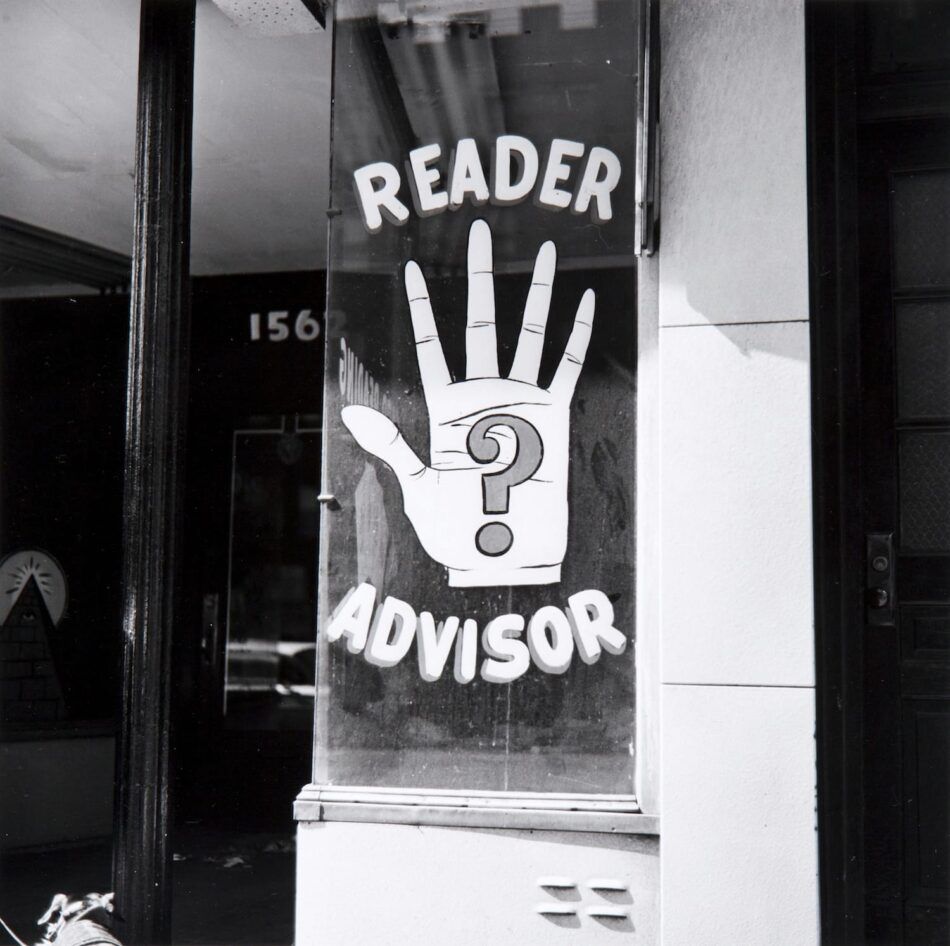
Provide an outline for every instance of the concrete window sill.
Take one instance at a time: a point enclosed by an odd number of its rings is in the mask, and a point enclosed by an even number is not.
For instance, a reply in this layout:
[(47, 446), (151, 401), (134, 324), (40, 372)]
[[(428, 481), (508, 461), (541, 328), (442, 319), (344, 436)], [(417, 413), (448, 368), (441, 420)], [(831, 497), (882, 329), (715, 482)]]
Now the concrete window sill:
[(534, 793), (435, 791), (354, 787), (322, 787), (308, 784), (302, 791), (294, 804), (294, 817), (299, 822), (342, 821), (352, 822), (613, 833), (618, 834), (659, 835), (659, 817), (641, 813), (633, 796), (594, 796)]

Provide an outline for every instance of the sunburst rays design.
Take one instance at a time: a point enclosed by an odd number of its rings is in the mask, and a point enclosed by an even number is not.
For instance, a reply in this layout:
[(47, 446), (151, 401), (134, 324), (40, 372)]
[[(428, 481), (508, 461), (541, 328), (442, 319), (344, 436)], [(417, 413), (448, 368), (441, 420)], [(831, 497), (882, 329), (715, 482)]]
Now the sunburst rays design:
[(55, 558), (40, 550), (25, 549), (12, 553), (0, 560), (0, 625), (4, 625), (29, 582), (34, 581), (54, 626), (58, 625), (65, 611), (68, 592), (65, 575)]
[(7, 595), (17, 595), (23, 589), (30, 577), (34, 577), (44, 597), (52, 598), (54, 591), (52, 581), (53, 575), (48, 571), (31, 555), (28, 562), (19, 566), (8, 576), (13, 583), (5, 590)]

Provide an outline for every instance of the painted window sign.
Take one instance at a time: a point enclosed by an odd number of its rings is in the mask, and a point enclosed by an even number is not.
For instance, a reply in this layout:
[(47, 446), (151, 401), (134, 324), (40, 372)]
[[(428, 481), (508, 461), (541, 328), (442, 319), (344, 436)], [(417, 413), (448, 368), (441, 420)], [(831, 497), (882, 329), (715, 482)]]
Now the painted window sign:
[[(543, 172), (539, 175), (539, 151), (532, 142), (520, 135), (500, 135), (491, 149), (490, 176), (486, 176), (476, 139), (468, 138), (458, 141), (452, 151), (443, 186), (437, 164), (443, 153), (440, 145), (435, 143), (411, 150), (407, 163), (407, 180), (417, 215), (425, 217), (450, 209), (458, 210), (466, 201), (478, 206), (490, 201), (497, 206), (517, 204), (533, 195), (539, 205), (552, 210), (570, 209), (577, 214), (589, 213), (595, 222), (604, 223), (612, 219), (611, 194), (620, 180), (621, 166), (618, 156), (607, 148), (595, 147), (588, 152), (584, 143), (556, 138), (549, 145)], [(385, 219), (396, 225), (407, 224), (411, 211), (398, 197), (402, 179), (397, 168), (386, 162), (375, 162), (356, 169), (353, 176), (358, 205), (365, 226), (372, 233), (379, 232)], [(570, 160), (583, 158), (587, 154), (582, 173), (577, 175), (577, 192), (566, 190), (562, 185), (572, 174)]]
[[(412, 261), (405, 266), (405, 284), (429, 425), (430, 461), (422, 462), (389, 418), (369, 406), (351, 405), (342, 409), (342, 420), (361, 447), (386, 463), (398, 478), (406, 514), (428, 556), (447, 567), (449, 584), (458, 587), (549, 584), (557, 582), (567, 545), (567, 491), (570, 406), (591, 335), (595, 303), (592, 289), (582, 295), (568, 343), (549, 388), (538, 387), (538, 375), (555, 269), (555, 244), (545, 243), (537, 256), (513, 364), (507, 377), (499, 377), (490, 231), (484, 220), (475, 220), (470, 230), (467, 255), (468, 285), (465, 379), (453, 381), (446, 364), (425, 280), (419, 265)], [(518, 530), (517, 543), (509, 523)]]
[(345, 0), (336, 7), (336, 62), (330, 268), (328, 279), (325, 487), (337, 501), (322, 519), (315, 780), (320, 783), (506, 790), (628, 793), (632, 791), (634, 582), (633, 513), (635, 306), (632, 178), (637, 35), (632, 5), (617, 2), (514, 6), (478, 0), (391, 6)]
[[(535, 264), (510, 374), (499, 378), (490, 229), (480, 218), (470, 226), (467, 257), (468, 289), (465, 380), (453, 381), (445, 360), (424, 276), (414, 260), (405, 266), (405, 286), (429, 423), (430, 461), (422, 462), (389, 417), (372, 407), (352, 403), (341, 410), (342, 421), (361, 447), (385, 463), (398, 479), (406, 515), (427, 555), (447, 569), (448, 584), (454, 588), (559, 584), (568, 542), (568, 499), (570, 406), (592, 332), (596, 296), (589, 288), (581, 298), (567, 344), (548, 389), (537, 384), (557, 254), (553, 242), (542, 245)], [(536, 667), (550, 674), (567, 671), (576, 641), (583, 660), (593, 664), (605, 647), (611, 654), (623, 653), (627, 640), (612, 624), (613, 608), (603, 592), (590, 590), (573, 595), (565, 612), (550, 604), (539, 609), (528, 621), (526, 644), (517, 638), (526, 629), (523, 616), (507, 614), (491, 619), (484, 629), (482, 679), (507, 684), (527, 672), (529, 653)], [(476, 621), (449, 616), (436, 632), (434, 617), (426, 611), (419, 617), (407, 603), (388, 596), (374, 611), (376, 589), (366, 582), (346, 596), (326, 628), (330, 642), (346, 636), (350, 652), (363, 652), (367, 661), (381, 667), (393, 666), (407, 655), (415, 634), (421, 675), (427, 680), (438, 680), (454, 643), (456, 680), (465, 684), (474, 678)]]

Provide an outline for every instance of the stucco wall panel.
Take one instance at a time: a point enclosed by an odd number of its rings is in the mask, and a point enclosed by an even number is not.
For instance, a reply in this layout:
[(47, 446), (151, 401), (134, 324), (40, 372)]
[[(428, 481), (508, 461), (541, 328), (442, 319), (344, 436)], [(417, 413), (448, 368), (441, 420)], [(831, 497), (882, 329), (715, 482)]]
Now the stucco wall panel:
[(661, 103), (661, 146), (662, 228), (660, 300), (662, 325), (775, 321), (808, 317), (804, 35), (803, 0), (665, 0), (661, 5), (662, 56)]
[(814, 692), (804, 28), (803, 0), (664, 0), (661, 4), (661, 244), (659, 252), (660, 404), (661, 878), (662, 942), (667, 946), (817, 944), (819, 916), (815, 830)]
[[(401, 946), (413, 943), (442, 943), (460, 946), (491, 944), (595, 944), (622, 941), (633, 946), (650, 946), (658, 942), (658, 865), (657, 838), (544, 831), (526, 831), (334, 822), (303, 822), (298, 829), (298, 861), (296, 941), (299, 946)], [(628, 891), (601, 894), (590, 889), (589, 881), (600, 878), (622, 879)], [(628, 919), (600, 919), (587, 915), (588, 907), (616, 905), (629, 914)], [(576, 887), (558, 891), (539, 887), (539, 879), (555, 875), (576, 881)], [(534, 908), (541, 903), (567, 905), (574, 913), (560, 917), (543, 917)]]
[(662, 590), (663, 628), (662, 681), (681, 683), (812, 685), (814, 681), (808, 323), (791, 323), (664, 329), (661, 344), (661, 448), (663, 548)]
[(817, 896), (817, 855), (814, 775), (814, 691), (808, 688), (663, 686), (664, 745), (664, 781), (662, 836), (662, 941), (665, 946), (807, 946), (818, 943)]

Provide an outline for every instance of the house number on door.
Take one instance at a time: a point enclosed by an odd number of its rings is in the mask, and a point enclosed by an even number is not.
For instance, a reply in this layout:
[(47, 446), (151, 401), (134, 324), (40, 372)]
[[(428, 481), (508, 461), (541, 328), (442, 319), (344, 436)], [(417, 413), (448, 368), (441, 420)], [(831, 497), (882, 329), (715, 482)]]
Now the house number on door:
[(311, 309), (302, 309), (291, 322), (291, 313), (287, 310), (275, 310), (267, 312), (264, 319), (260, 313), (250, 313), (250, 341), (265, 340), (275, 342), (282, 342), (293, 336), (301, 342), (312, 342), (321, 335), (321, 326), (319, 321), (313, 317)]

